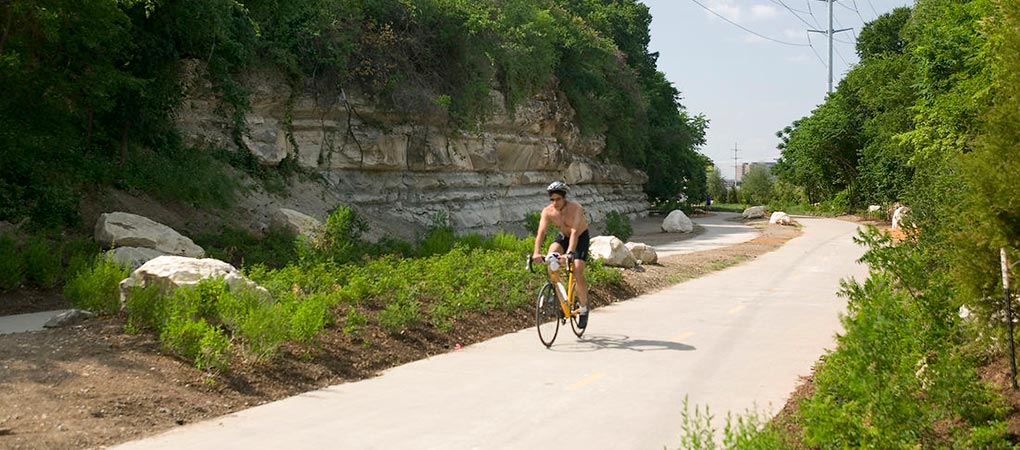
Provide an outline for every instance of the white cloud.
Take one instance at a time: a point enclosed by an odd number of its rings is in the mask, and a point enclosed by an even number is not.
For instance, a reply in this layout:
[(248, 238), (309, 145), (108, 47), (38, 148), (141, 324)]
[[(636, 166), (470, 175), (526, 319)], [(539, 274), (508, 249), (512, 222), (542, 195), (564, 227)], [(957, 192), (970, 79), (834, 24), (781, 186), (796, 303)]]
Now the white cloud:
[[(706, 6), (720, 15), (736, 23), (740, 23), (742, 14), (741, 6), (730, 3), (733, 0), (711, 0), (706, 2)], [(706, 11), (706, 14), (716, 17), (707, 11)]]
[(751, 14), (754, 19), (770, 19), (779, 16), (779, 13), (778, 9), (771, 5), (758, 4), (751, 7)]

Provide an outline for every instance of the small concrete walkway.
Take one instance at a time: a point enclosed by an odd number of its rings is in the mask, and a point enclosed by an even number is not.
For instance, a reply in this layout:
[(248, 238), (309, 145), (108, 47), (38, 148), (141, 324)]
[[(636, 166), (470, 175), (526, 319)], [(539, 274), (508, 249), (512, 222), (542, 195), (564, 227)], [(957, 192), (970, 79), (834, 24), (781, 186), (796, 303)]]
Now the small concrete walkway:
[(748, 225), (730, 220), (741, 215), (737, 213), (723, 212), (713, 212), (712, 215), (692, 218), (692, 222), (704, 228), (704, 232), (696, 236), (689, 238), (652, 246), (655, 250), (659, 258), (680, 254), (686, 254), (725, 247), (753, 240), (760, 235), (760, 231)]
[(0, 316), (0, 335), (42, 330), (45, 323), (55, 316), (68, 311), (66, 310), (57, 310), (42, 312), (25, 314), (6, 316)]

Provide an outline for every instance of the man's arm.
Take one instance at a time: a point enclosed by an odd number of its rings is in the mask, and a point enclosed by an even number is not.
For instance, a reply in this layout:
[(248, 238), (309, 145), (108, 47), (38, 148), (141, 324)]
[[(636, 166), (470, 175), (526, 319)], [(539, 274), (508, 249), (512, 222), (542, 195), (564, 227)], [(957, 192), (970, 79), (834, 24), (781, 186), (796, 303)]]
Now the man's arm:
[(548, 225), (548, 221), (547, 216), (544, 209), (543, 209), (540, 216), (540, 220), (537, 231), (532, 255), (533, 259), (541, 256), (541, 247), (544, 242), (545, 235)]

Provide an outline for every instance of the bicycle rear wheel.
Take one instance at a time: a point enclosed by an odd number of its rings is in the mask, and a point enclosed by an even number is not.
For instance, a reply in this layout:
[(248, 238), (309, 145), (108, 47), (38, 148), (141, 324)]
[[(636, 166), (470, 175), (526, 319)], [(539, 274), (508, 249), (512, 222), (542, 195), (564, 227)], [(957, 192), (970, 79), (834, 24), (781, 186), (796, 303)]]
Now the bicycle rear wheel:
[(537, 329), (540, 340), (547, 348), (551, 346), (555, 339), (558, 333), (559, 324), (563, 314), (552, 283), (546, 283), (539, 291), (536, 301), (536, 321)]
[[(578, 327), (579, 314), (573, 314), (570, 318), (571, 327), (574, 334), (579, 338), (583, 335), (587, 328), (582, 328)], [(571, 303), (571, 311), (578, 311), (580, 307), (580, 302), (575, 298)]]
[[(581, 317), (577, 314), (570, 314), (570, 330), (573, 330), (575, 336), (579, 338), (584, 335), (584, 331), (589, 329), (577, 327), (577, 320)], [(575, 283), (573, 287), (574, 296), (570, 300), (570, 311), (576, 311), (580, 310), (580, 300), (577, 300), (577, 286)]]

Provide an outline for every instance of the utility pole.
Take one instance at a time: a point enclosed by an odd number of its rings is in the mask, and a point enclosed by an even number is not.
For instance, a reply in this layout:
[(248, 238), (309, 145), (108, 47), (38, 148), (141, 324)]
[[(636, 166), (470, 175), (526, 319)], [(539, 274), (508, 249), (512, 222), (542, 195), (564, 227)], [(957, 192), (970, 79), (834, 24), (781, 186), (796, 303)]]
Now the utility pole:
[(828, 88), (827, 93), (831, 93), (832, 89), (833, 73), (832, 69), (833, 65), (833, 36), (835, 33), (848, 31), (853, 28), (847, 28), (836, 30), (833, 29), (833, 5), (836, 0), (818, 0), (828, 3), (829, 21), (827, 30), (806, 30), (809, 32), (824, 34), (827, 36), (828, 44)]
[(735, 143), (733, 148), (734, 154), (734, 188), (736, 188), (738, 174), (737, 151), (738, 153), (737, 143)]

